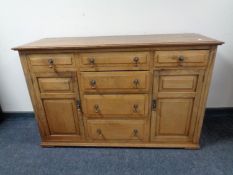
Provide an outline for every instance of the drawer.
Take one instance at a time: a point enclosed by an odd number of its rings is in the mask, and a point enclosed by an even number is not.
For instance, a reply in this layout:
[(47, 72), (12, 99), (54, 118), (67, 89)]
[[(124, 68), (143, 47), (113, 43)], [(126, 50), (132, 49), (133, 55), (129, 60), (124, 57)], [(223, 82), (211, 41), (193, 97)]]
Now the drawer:
[(60, 78), (43, 78), (39, 77), (38, 80), (39, 88), (41, 93), (73, 93), (74, 91), (73, 83), (73, 79), (72, 77)]
[(155, 52), (154, 61), (154, 66), (206, 66), (208, 62), (209, 50), (181, 50), (177, 51), (157, 51)]
[(136, 67), (143, 67), (148, 66), (149, 60), (149, 52), (106, 52), (102, 53), (98, 52), (99, 53), (94, 52), (92, 53), (80, 53), (79, 55), (81, 62), (81, 67), (110, 67), (115, 66)]
[(159, 87), (159, 91), (162, 92), (173, 92), (171, 91), (180, 92), (192, 92), (196, 91), (198, 75), (166, 75), (162, 75), (160, 76)]
[(145, 121), (143, 120), (87, 120), (87, 124), (88, 134), (91, 139), (98, 140), (144, 140), (145, 136)]
[(136, 91), (140, 92), (141, 91), (148, 91), (149, 85), (149, 72), (145, 71), (140, 71), (128, 72), (124, 71), (126, 72), (82, 72), (81, 75), (81, 86), (83, 91), (97, 92), (104, 91), (132, 91), (132, 92)]
[(84, 95), (84, 114), (85, 114), (90, 117), (142, 117), (148, 114), (148, 95), (143, 94), (139, 94), (137, 95)]
[(62, 68), (71, 68), (75, 66), (74, 62), (74, 58), (73, 54), (72, 54), (66, 53), (68, 54), (34, 54), (28, 55), (31, 68), (34, 72), (39, 72), (43, 71), (48, 72), (54, 72)]

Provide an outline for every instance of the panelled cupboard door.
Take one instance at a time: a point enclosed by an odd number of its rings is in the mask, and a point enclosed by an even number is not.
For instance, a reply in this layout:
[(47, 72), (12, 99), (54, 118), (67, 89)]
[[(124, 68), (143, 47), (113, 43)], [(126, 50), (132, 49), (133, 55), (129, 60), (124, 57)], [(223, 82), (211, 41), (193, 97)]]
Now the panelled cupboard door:
[(161, 142), (191, 142), (193, 135), (195, 127), (196, 120), (199, 101), (199, 97), (201, 89), (203, 78), (203, 70), (164, 70), (160, 71), (155, 71), (154, 76), (153, 97), (156, 101), (152, 114), (151, 131), (151, 140)]
[(78, 88), (77, 81), (76, 72), (59, 72), (55, 73), (34, 73), (33, 76), (34, 87), (38, 98), (38, 101), (41, 107), (40, 116), (46, 127), (47, 134), (43, 137), (52, 141), (62, 140), (71, 141), (75, 141), (80, 139), (82, 135), (82, 131), (80, 130), (81, 126), (80, 115), (81, 115), (77, 108), (78, 92)]

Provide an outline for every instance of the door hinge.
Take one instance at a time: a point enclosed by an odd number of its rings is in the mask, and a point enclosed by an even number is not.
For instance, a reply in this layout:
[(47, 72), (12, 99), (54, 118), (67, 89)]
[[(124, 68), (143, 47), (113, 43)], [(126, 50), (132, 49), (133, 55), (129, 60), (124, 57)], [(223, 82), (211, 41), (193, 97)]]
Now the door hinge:
[(76, 102), (76, 106), (79, 111), (81, 111), (81, 104), (80, 100), (77, 100)]
[(157, 106), (156, 105), (156, 99), (153, 99), (152, 102), (152, 110), (155, 111)]

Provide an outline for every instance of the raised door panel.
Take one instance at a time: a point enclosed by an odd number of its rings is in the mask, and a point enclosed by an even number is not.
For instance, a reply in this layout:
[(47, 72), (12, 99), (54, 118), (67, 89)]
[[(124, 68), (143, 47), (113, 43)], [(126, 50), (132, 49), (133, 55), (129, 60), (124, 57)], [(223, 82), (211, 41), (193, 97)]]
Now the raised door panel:
[(75, 100), (71, 99), (44, 99), (43, 102), (45, 113), (48, 124), (49, 130), (51, 135), (79, 135), (80, 132), (78, 122), (78, 118), (76, 109), (75, 104)]
[(161, 75), (159, 85), (159, 91), (162, 92), (194, 92), (196, 89), (198, 75)]
[(57, 78), (53, 77), (45, 78), (40, 77), (39, 79), (38, 77), (38, 82), (41, 93), (74, 93), (74, 90), (72, 77), (62, 78)]
[(188, 134), (190, 121), (192, 113), (193, 105), (193, 99), (162, 99), (158, 101), (157, 120), (157, 135), (160, 136), (187, 136)]
[(66, 98), (64, 99), (77, 98), (78, 96), (78, 83), (77, 79), (76, 72), (65, 72), (49, 73), (45, 73), (39, 72), (41, 73), (34, 73), (33, 80), (35, 89), (39, 98), (51, 98), (49, 99), (58, 98)]

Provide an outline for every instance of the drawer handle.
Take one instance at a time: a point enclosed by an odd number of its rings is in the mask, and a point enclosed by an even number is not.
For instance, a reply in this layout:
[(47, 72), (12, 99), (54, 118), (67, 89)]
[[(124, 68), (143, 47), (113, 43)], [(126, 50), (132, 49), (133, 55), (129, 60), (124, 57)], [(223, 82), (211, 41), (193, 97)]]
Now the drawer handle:
[(100, 111), (99, 105), (95, 104), (97, 105), (94, 105), (95, 112), (97, 113), (101, 112)]
[(99, 136), (104, 138), (104, 136), (101, 130), (102, 129), (97, 129), (96, 131)]
[(54, 66), (54, 60), (52, 59), (48, 59), (48, 62), (49, 68), (53, 68)]
[(134, 137), (138, 137), (138, 130), (136, 129), (133, 130), (133, 135)]
[(178, 59), (179, 62), (183, 62), (184, 60), (184, 56), (179, 56)]
[(91, 88), (96, 88), (96, 80), (91, 80), (90, 82)]
[(95, 63), (95, 59), (93, 58), (88, 58), (89, 64), (94, 65)]
[(137, 113), (138, 112), (138, 108), (139, 108), (138, 104), (134, 104), (133, 107), (133, 112)]
[(139, 61), (139, 57), (134, 57), (133, 62), (134, 60), (135, 66), (138, 66)]
[(139, 133), (138, 129), (133, 129), (133, 137), (135, 137), (140, 140), (142, 140), (139, 135)]
[(184, 61), (184, 56), (180, 56), (178, 57), (179, 65), (180, 66), (184, 66), (182, 64)]
[(134, 84), (137, 89), (140, 82), (138, 79), (134, 79), (136, 80), (133, 80), (133, 84)]

